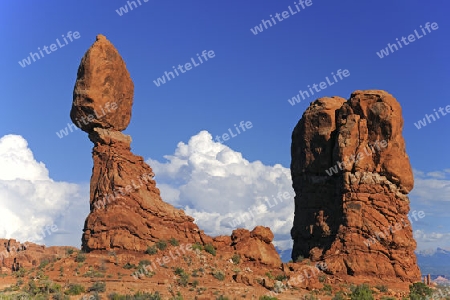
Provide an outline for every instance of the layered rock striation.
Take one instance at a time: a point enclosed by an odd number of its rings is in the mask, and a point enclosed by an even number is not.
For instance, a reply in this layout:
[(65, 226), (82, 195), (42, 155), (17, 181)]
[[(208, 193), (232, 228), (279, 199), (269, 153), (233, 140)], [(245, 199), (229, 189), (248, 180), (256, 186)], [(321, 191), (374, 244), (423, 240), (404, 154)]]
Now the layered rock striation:
[(354, 91), (348, 101), (339, 97), (321, 98), (311, 103), (296, 126), (292, 134), (291, 157), (291, 171), (295, 195), (295, 216), (291, 235), (294, 241), (292, 258), (295, 262), (300, 256), (316, 261), (326, 262), (328, 273), (338, 275), (369, 276), (398, 279), (402, 281), (420, 281), (420, 273), (414, 252), (416, 245), (408, 215), (410, 207), (407, 195), (413, 188), (413, 176), (402, 133), (403, 122), (400, 105), (393, 96), (384, 91), (374, 90)]
[(193, 221), (192, 217), (185, 215), (184, 211), (175, 208), (161, 199), (151, 167), (145, 163), (142, 157), (133, 154), (130, 147), (131, 137), (122, 133), (130, 121), (134, 86), (125, 64), (114, 46), (102, 35), (98, 35), (96, 41), (85, 54), (78, 69), (77, 79), (74, 88), (72, 109), (70, 114), (72, 121), (89, 134), (90, 140), (94, 143), (93, 154), (94, 165), (90, 185), (90, 213), (85, 222), (82, 239), (82, 249), (87, 252), (102, 250), (121, 250), (144, 251), (151, 245), (159, 240), (173, 237), (181, 242), (211, 243), (212, 239), (204, 234)]

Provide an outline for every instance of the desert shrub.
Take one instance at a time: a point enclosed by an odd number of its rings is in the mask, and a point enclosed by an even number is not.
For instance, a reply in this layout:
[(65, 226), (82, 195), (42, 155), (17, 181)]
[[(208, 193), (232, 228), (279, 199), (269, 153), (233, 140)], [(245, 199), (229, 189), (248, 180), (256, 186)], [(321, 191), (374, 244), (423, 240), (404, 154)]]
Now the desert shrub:
[(75, 257), (75, 262), (81, 263), (85, 261), (86, 259), (86, 255), (84, 253), (80, 251), (79, 253), (78, 251), (76, 258)]
[(160, 250), (165, 250), (167, 247), (167, 242), (165, 240), (161, 240), (156, 243), (156, 247)]
[(141, 260), (139, 263), (139, 267), (144, 266), (151, 265), (151, 262), (148, 260)]
[(278, 298), (269, 296), (267, 295), (262, 295), (264, 296), (260, 296), (259, 299), (260, 300), (278, 300)]
[(108, 299), (111, 300), (127, 300), (131, 299), (140, 300), (162, 300), (162, 297), (159, 292), (151, 293), (147, 293), (137, 292), (136, 294), (132, 295), (121, 295), (116, 293), (112, 293), (108, 295)]
[(350, 297), (351, 300), (372, 300), (374, 299), (373, 294), (368, 285), (367, 284), (363, 284), (355, 287), (352, 287), (352, 293)]
[(179, 241), (172, 237), (169, 241), (169, 243), (173, 246), (177, 246), (179, 245)]
[(238, 264), (240, 263), (240, 255), (236, 254), (234, 254), (231, 259), (232, 259), (233, 264), (237, 265)]
[(216, 250), (213, 245), (209, 244), (207, 244), (206, 246), (205, 244), (204, 250), (209, 253), (213, 255), (214, 256), (216, 256)]
[(19, 270), (14, 272), (15, 277), (17, 278), (21, 278), (25, 276), (26, 272), (27, 272), (25, 268), (21, 267), (20, 266)]
[(196, 242), (196, 243), (192, 245), (192, 249), (195, 250), (199, 250), (199, 251), (203, 250), (203, 247), (200, 243)]
[(70, 284), (68, 289), (64, 292), (67, 295), (79, 295), (85, 292), (85, 288), (82, 286), (78, 284)]
[(216, 297), (216, 300), (229, 300), (229, 298), (223, 295), (219, 295), (221, 296)]
[(45, 259), (41, 261), (39, 267), (39, 269), (43, 269), (44, 268), (50, 263), (49, 260)]
[(72, 255), (74, 253), (74, 249), (68, 248), (67, 247), (66, 252), (68, 255)]
[(158, 251), (158, 250), (155, 245), (153, 246), (149, 246), (145, 252), (147, 254), (152, 255), (157, 253)]
[(410, 292), (410, 300), (421, 300), (426, 299), (427, 296), (431, 296), (433, 292), (434, 291), (425, 284), (426, 283), (420, 282), (416, 282), (409, 286)]
[(221, 271), (214, 271), (212, 274), (215, 278), (221, 281), (223, 281), (225, 278), (225, 274)]
[(132, 264), (131, 265), (128, 261), (123, 267), (125, 269), (131, 269), (136, 268), (136, 265)]
[(194, 280), (192, 283), (192, 286), (195, 288), (198, 286), (199, 282), (198, 280)]
[(105, 292), (106, 290), (106, 283), (102, 282), (96, 282), (87, 290), (90, 292)]
[(383, 296), (379, 299), (382, 300), (397, 300), (393, 297), (387, 296)]
[(275, 279), (275, 280), (279, 281), (283, 281), (287, 279), (287, 276), (284, 274), (280, 274), (276, 276)]
[(333, 300), (345, 300), (345, 299), (342, 292), (341, 291), (337, 293), (336, 294), (332, 299)]
[(378, 286), (374, 286), (381, 292), (386, 292), (388, 291), (388, 287), (385, 285), (376, 285)]
[(328, 292), (332, 292), (332, 286), (328, 284), (324, 284), (322, 290)]

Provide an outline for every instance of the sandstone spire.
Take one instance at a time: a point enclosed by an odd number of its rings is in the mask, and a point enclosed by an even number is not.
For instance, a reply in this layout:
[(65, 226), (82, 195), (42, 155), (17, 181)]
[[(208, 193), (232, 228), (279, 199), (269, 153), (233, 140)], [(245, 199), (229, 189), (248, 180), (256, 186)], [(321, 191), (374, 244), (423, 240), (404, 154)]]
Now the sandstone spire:
[(308, 257), (313, 261), (325, 261), (328, 267), (327, 272), (338, 275), (371, 276), (382, 278), (397, 278), (403, 281), (417, 281), (421, 279), (414, 252), (416, 243), (413, 237), (411, 225), (407, 215), (410, 209), (407, 195), (413, 187), (413, 176), (402, 135), (403, 122), (400, 105), (393, 96), (386, 92), (376, 90), (354, 91), (348, 101), (340, 97), (322, 98), (313, 102), (305, 112), (293, 131), (291, 151), (292, 160), (291, 167), (293, 186), (296, 193), (294, 223), (291, 233), (294, 243), (292, 257), (295, 261), (298, 256)]
[(96, 41), (85, 54), (79, 67), (73, 95), (73, 103), (70, 115), (75, 124), (88, 133), (90, 140), (94, 143), (93, 154), (94, 165), (90, 185), (90, 213), (85, 222), (82, 244), (83, 251), (106, 250), (110, 249), (144, 251), (148, 246), (161, 239), (175, 238), (181, 242), (212, 242), (211, 238), (205, 235), (194, 223), (194, 219), (188, 216), (182, 211), (162, 201), (159, 190), (156, 186), (151, 167), (145, 163), (142, 157), (132, 154), (130, 150), (131, 137), (120, 132), (126, 128), (130, 122), (134, 87), (124, 62), (115, 47), (102, 35), (98, 35)]

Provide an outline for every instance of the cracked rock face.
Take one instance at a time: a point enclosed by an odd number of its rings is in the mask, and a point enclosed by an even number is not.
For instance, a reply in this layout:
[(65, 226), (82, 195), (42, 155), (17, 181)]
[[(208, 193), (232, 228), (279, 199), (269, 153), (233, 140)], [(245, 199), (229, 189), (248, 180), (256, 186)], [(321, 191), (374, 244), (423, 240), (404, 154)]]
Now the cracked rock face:
[[(161, 199), (151, 167), (145, 163), (142, 157), (134, 155), (130, 150), (131, 137), (120, 132), (126, 128), (130, 120), (133, 95), (133, 84), (123, 61), (116, 49), (104, 36), (98, 35), (97, 40), (85, 54), (79, 67), (73, 95), (74, 96), (71, 116), (75, 124), (88, 133), (90, 140), (94, 143), (93, 154), (94, 165), (90, 185), (90, 213), (85, 222), (82, 239), (82, 249), (87, 252), (102, 250), (121, 250), (144, 251), (156, 242), (163, 239), (167, 240), (173, 237), (181, 243), (212, 243), (212, 239), (199, 230), (192, 217), (185, 215), (184, 211), (175, 208)], [(74, 120), (106, 107), (108, 103), (116, 103), (116, 107), (101, 117), (97, 118), (85, 125)]]
[(291, 150), (291, 171), (295, 193), (295, 216), (291, 235), (294, 241), (292, 256), (294, 261), (300, 256), (309, 258), (313, 261), (326, 261), (329, 274), (388, 278), (411, 282), (420, 280), (420, 273), (414, 252), (416, 245), (408, 218), (409, 206), (408, 194), (413, 188), (414, 180), (402, 133), (403, 122), (400, 105), (393, 96), (383, 90), (354, 91), (348, 101), (340, 97), (322, 98), (313, 102), (305, 112), (293, 131)]

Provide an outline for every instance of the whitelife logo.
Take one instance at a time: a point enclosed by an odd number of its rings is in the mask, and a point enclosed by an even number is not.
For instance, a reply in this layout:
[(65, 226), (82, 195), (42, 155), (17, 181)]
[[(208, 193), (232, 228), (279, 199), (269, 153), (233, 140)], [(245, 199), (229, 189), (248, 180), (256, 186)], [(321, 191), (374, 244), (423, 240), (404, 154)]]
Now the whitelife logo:
[[(43, 49), (44, 50), (46, 54), (50, 54), (65, 46), (69, 44), (70, 43), (66, 40), (69, 39), (71, 43), (72, 42), (77, 39), (81, 37), (79, 32), (77, 31), (73, 32), (69, 31), (66, 36), (62, 35), (65, 44), (61, 44), (59, 38), (56, 39), (57, 45), (55, 44), (51, 44), (48, 48), (45, 44), (43, 48), (38, 47), (38, 52), (40, 53), (36, 53), (30, 52), (29, 56), (21, 61), (18, 62), (21, 67), (24, 68), (32, 63), (31, 59), (35, 62), (37, 57), (38, 61), (39, 60), (44, 57)], [(49, 53), (48, 49), (52, 50)], [(59, 47), (56, 46), (58, 45)]]

